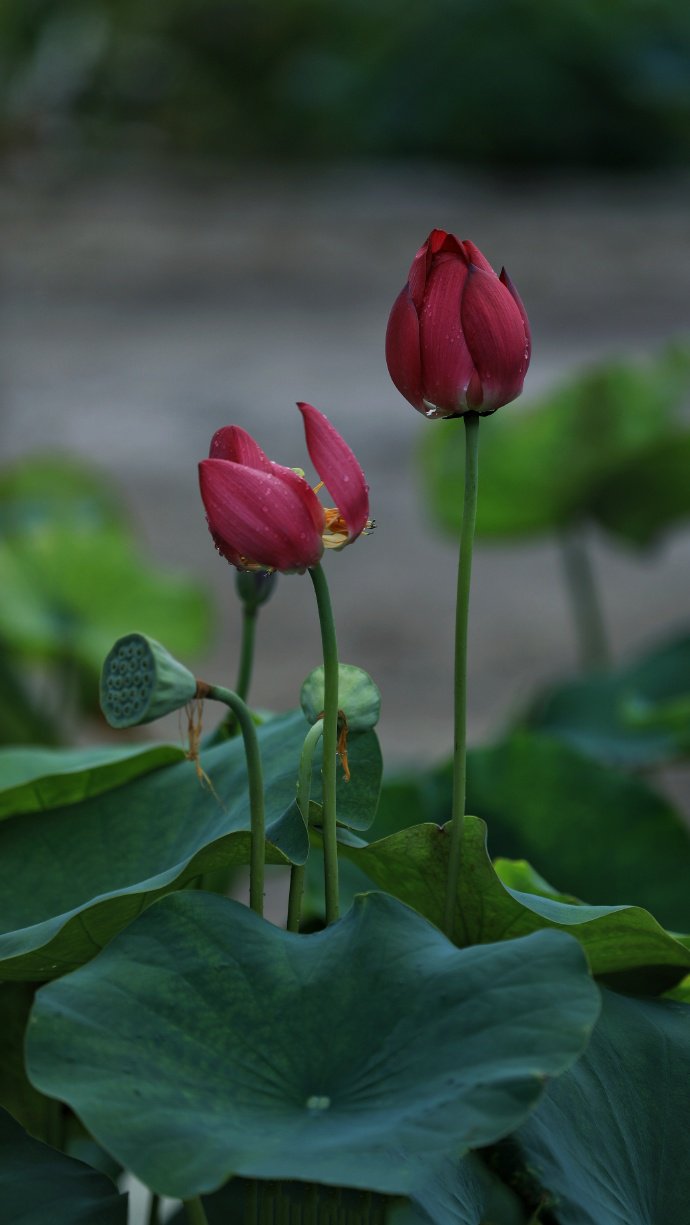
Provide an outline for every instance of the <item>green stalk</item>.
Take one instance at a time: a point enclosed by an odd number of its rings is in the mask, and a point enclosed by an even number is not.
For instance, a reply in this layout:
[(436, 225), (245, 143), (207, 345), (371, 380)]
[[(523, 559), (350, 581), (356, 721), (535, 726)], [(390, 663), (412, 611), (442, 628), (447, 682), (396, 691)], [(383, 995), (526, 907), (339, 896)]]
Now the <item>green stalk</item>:
[(598, 667), (605, 667), (610, 661), (610, 651), (601, 603), (590, 555), (581, 528), (575, 527), (561, 534), (561, 549), (566, 585), (570, 601), (578, 646), (579, 661), (582, 670)]
[(245, 1187), (244, 1204), (244, 1220), (243, 1225), (257, 1225), (259, 1210), (259, 1190), (257, 1180), (253, 1180)]
[(240, 660), (235, 691), (242, 700), (247, 701), (252, 676), (258, 607), (250, 607), (244, 604), (243, 609), (241, 646), (240, 653)]
[[(305, 739), (300, 760), (297, 790), (297, 801), (308, 832), (309, 828), (309, 815), (312, 775), (312, 765), (315, 748), (323, 733), (323, 719), (319, 719), (310, 729)], [(301, 914), (301, 909), (306, 873), (306, 864), (300, 865), (293, 864), (291, 868), (287, 923), (287, 931), (298, 932)]]
[(147, 1225), (160, 1225), (160, 1218), (159, 1214), (160, 1206), (160, 1197), (155, 1193), (151, 1193), (148, 1213), (147, 1218)]
[(208, 1220), (201, 1200), (198, 1196), (183, 1202), (190, 1225), (208, 1225)]
[(478, 478), (478, 439), (479, 417), (477, 413), (466, 413), (463, 418), (465, 427), (465, 483), (463, 516), (461, 530), (457, 586), (455, 642), (453, 793), (451, 839), (446, 895), (444, 931), (452, 939), (460, 872), (466, 789), (467, 673), (467, 648), (472, 558), (476, 517)]
[(336, 767), (338, 708), (338, 651), (332, 607), (325, 575), (319, 563), (309, 570), (316, 596), (321, 632), (324, 668), (323, 769), (323, 828), (325, 907), (327, 925), (333, 922), (339, 917), (338, 856), (336, 826)]
[(265, 864), (265, 811), (262, 766), (256, 729), (249, 708), (237, 694), (223, 687), (199, 683), (199, 696), (223, 702), (232, 710), (238, 721), (243, 739), (247, 763), (251, 824), (250, 877), (250, 906), (259, 916), (263, 914)]

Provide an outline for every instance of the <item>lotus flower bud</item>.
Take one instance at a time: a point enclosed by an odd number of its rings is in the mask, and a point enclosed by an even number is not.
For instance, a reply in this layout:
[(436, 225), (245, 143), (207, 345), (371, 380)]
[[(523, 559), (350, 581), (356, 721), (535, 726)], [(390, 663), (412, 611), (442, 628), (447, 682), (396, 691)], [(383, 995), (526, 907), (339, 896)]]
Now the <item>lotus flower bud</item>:
[(276, 572), (266, 571), (246, 571), (238, 570), (236, 576), (236, 589), (239, 597), (247, 611), (253, 612), (269, 600), (275, 587), (276, 579)]
[(471, 411), (486, 416), (520, 395), (530, 359), (531, 345), (529, 325), (524, 307), (504, 268), (498, 277), (479, 249), (469, 240), (462, 241), (442, 230), (434, 230), (414, 258), (407, 283), (393, 305), (386, 334), (386, 359), (392, 379), (399, 391), (416, 409), (431, 418), (457, 417)]

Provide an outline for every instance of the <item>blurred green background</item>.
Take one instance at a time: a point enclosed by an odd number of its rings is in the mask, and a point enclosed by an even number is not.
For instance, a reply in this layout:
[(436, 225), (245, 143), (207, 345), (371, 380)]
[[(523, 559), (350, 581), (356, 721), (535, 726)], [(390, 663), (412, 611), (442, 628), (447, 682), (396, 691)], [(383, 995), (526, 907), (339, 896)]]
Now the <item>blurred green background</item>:
[(227, 156), (437, 156), (512, 171), (533, 167), (571, 166), (629, 168), (686, 164), (690, 150), (690, 10), (678, 0), (436, 0), (418, 6), (385, 0), (43, 0), (5, 0), (0, 9), (0, 84), (5, 141), (42, 140), (59, 130), (87, 146), (130, 143)]

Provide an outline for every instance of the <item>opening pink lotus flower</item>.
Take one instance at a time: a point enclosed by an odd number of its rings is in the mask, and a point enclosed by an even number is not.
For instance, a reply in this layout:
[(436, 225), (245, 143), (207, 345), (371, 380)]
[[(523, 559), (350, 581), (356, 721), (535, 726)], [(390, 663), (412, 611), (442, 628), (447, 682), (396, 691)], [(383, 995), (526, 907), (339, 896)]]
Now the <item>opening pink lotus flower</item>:
[[(246, 431), (237, 425), (219, 429), (212, 439), (209, 458), (199, 464), (200, 488), (210, 530), (218, 551), (238, 569), (302, 573), (319, 562), (324, 548), (341, 549), (352, 542), (371, 525), (368, 516), (368, 486), (356, 457), (327, 417), (311, 405), (302, 402), (297, 405), (303, 417), (307, 449), (322, 483), (314, 490), (299, 471), (272, 462)], [(338, 506), (325, 509), (316, 494), (324, 484)]]
[(386, 358), (391, 378), (402, 395), (418, 410), (431, 418), (457, 417), (472, 411), (486, 416), (520, 395), (530, 359), (531, 339), (525, 308), (504, 268), (498, 277), (487, 260), (470, 240), (461, 241), (442, 230), (433, 230), (412, 263), (408, 281), (393, 305), (386, 334)]

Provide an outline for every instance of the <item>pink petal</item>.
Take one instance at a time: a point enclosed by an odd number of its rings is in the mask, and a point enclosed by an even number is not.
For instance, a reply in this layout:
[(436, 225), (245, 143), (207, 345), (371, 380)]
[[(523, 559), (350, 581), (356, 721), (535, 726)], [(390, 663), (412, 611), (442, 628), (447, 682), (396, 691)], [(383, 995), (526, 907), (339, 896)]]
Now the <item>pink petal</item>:
[(231, 564), (240, 569), (244, 568), (241, 554), (230, 546), (218, 533), (212, 530), (207, 515), (207, 521), (209, 528), (216, 550)]
[(458, 254), (444, 252), (435, 256), (426, 287), (423, 306), (420, 316), (420, 340), (422, 380), (424, 399), (447, 415), (452, 415), (464, 408), (466, 388), (474, 372), (474, 365), (466, 344), (461, 323), (461, 301), (468, 274), (465, 258)]
[(506, 269), (502, 268), (499, 278), (511, 294), (521, 314), (525, 331), (527, 344), (526, 365), (526, 370), (529, 365), (531, 354), (531, 331), (527, 314), (522, 301), (513, 282), (507, 273)]
[(211, 533), (219, 541), (230, 560), (240, 555), (259, 565), (287, 572), (301, 571), (318, 563), (323, 550), (321, 535), (324, 524), (323, 510), (309, 485), (295, 473), (274, 464), (269, 473), (227, 460), (207, 459), (199, 464), (200, 487)]
[(521, 392), (527, 365), (527, 341), (522, 315), (509, 291), (494, 274), (471, 268), (462, 300), (461, 314), (463, 331), (482, 387), (482, 400), (478, 401), (475, 386), (471, 390), (472, 406), (485, 413), (490, 412), (518, 396)]
[(464, 240), (463, 245), (469, 262), (478, 268), (491, 273), (495, 275), (493, 267), (479, 249), (469, 240)]
[(212, 439), (209, 454), (210, 458), (230, 461), (263, 471), (271, 471), (271, 462), (249, 433), (240, 427), (235, 425), (218, 429)]
[(410, 267), (406, 289), (417, 310), (421, 309), (428, 272), (431, 260), (431, 253), (430, 244), (435, 230), (417, 252)]
[(350, 542), (362, 532), (368, 521), (369, 509), (368, 489), (363, 472), (354, 454), (341, 436), (325, 415), (309, 404), (300, 401), (297, 406), (302, 414), (308, 452), (318, 474), (324, 482), (347, 525)]
[(444, 249), (446, 243), (449, 238), (454, 238), (449, 233), (442, 229), (433, 229), (428, 237), (426, 245), (432, 257), (440, 251)]
[(424, 411), (421, 377), (421, 364), (418, 314), (406, 285), (398, 296), (391, 311), (386, 332), (386, 360), (393, 383), (405, 398), (420, 411)]

